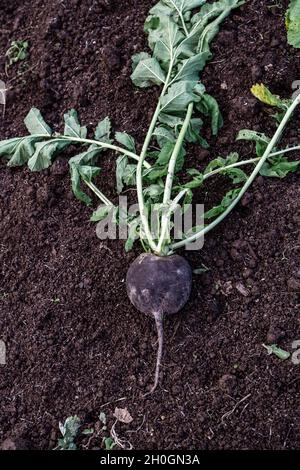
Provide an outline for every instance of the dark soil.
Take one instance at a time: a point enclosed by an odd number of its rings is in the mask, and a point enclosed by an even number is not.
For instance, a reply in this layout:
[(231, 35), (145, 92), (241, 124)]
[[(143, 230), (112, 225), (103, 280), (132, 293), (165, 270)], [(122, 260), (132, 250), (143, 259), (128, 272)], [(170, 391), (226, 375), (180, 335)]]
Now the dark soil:
[[(202, 252), (188, 252), (186, 256), (195, 269), (203, 263), (211, 270), (202, 275), (194, 276), (192, 297), (184, 311), (165, 322), (166, 342), (163, 383), (153, 396), (142, 397), (152, 382), (156, 351), (155, 322), (136, 311), (127, 299), (124, 281), (128, 267), (140, 250), (125, 255), (123, 242), (102, 242), (96, 237), (95, 228), (89, 221), (90, 210), (72, 197), (66, 160), (62, 159), (49, 170), (35, 175), (24, 169), (9, 169), (2, 162), (0, 168), (1, 265), (0, 278), (0, 338), (7, 344), (7, 366), (0, 365), (0, 441), (10, 438), (21, 448), (50, 449), (57, 446), (58, 422), (77, 413), (86, 425), (96, 428), (95, 437), (79, 439), (79, 445), (88, 448), (101, 447), (104, 434), (98, 419), (101, 410), (106, 413), (110, 430), (115, 406), (128, 409), (134, 420), (128, 425), (117, 424), (116, 432), (138, 449), (294, 449), (300, 447), (300, 427), (299, 366), (268, 355), (261, 343), (274, 342), (292, 353), (292, 341), (300, 339), (299, 292), (300, 276), (299, 251), (300, 205), (299, 176), (293, 175), (282, 181), (258, 179), (243, 202), (221, 227), (208, 236)], [(0, 124), (0, 138), (24, 134), (23, 118), (32, 106), (38, 107), (54, 128), (59, 129), (63, 112), (72, 106), (79, 110), (82, 121), (92, 129), (100, 118), (110, 115), (116, 128), (134, 134), (140, 146), (156, 101), (157, 91), (136, 91), (130, 81), (131, 55), (147, 47), (142, 25), (153, 0), (71, 0), (67, 1), (12, 0), (1, 3), (0, 56), (0, 78), (11, 86), (5, 117)], [(300, 78), (300, 54), (286, 45), (283, 14), (288, 2), (253, 0), (227, 19), (213, 48), (215, 57), (203, 75), (203, 82), (220, 103), (226, 121), (217, 141), (210, 140), (213, 155), (225, 155), (235, 149), (245, 156), (251, 153), (251, 147), (234, 143), (238, 129), (251, 128), (269, 133), (275, 128), (267, 110), (253, 99), (249, 91), (253, 83), (262, 81), (284, 97), (291, 97), (291, 82)], [(17, 72), (24, 70), (22, 64), (13, 66), (4, 74), (5, 52), (13, 39), (28, 39), (31, 45), (27, 71), (17, 79)], [(103, 163), (102, 187), (109, 196), (114, 197), (114, 154), (107, 154)], [(299, 119), (299, 115), (286, 133), (286, 143), (299, 142)], [(215, 180), (209, 186), (218, 201), (223, 191), (223, 181)], [(193, 149), (194, 165), (209, 157), (205, 151)], [(202, 193), (198, 195), (198, 202), (207, 202)]]

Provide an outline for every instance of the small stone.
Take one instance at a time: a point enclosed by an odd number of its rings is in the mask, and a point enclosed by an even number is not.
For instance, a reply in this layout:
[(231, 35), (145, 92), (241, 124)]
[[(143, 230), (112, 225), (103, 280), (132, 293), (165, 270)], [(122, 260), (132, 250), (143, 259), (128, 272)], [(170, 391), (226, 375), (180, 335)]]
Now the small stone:
[(292, 278), (288, 280), (287, 284), (289, 291), (296, 292), (300, 292), (300, 280), (299, 280), (295, 278)]
[(227, 393), (231, 394), (234, 390), (235, 389), (237, 384), (237, 380), (235, 376), (231, 374), (224, 374), (219, 380), (219, 386), (221, 390)]
[(236, 287), (237, 291), (241, 294), (246, 297), (249, 296), (250, 292), (241, 282), (238, 282), (235, 287)]
[(231, 281), (228, 281), (223, 284), (221, 289), (223, 294), (226, 296), (230, 295), (232, 291), (233, 288), (232, 283)]
[(23, 439), (14, 439), (8, 438), (4, 440), (0, 446), (0, 450), (9, 450), (7, 451), (16, 450), (28, 450), (30, 447), (30, 443), (27, 441)]

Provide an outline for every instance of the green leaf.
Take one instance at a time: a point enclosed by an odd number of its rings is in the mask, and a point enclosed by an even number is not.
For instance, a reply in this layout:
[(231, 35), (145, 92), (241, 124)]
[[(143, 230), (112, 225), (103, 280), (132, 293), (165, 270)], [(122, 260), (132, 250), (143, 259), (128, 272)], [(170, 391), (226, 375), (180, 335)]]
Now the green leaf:
[(144, 52), (139, 52), (141, 53), (134, 54), (132, 57), (132, 71), (133, 73), (139, 63), (144, 60), (151, 59), (151, 57), (148, 53)]
[(127, 240), (125, 244), (125, 251), (127, 252), (131, 251), (136, 240), (138, 240), (140, 236), (139, 231), (140, 221), (140, 217), (136, 217), (129, 223), (128, 234)]
[[(167, 45), (164, 54), (168, 54), (172, 53), (173, 47), (173, 39), (172, 30), (174, 22), (173, 19), (173, 11), (171, 7), (160, 1), (151, 9), (145, 23), (144, 29), (148, 35), (148, 39), (149, 47), (153, 50), (158, 42), (161, 41)], [(179, 27), (176, 25), (177, 29)]]
[(290, 0), (289, 7), (286, 14), (286, 25), (288, 36), (288, 43), (292, 46), (296, 48), (300, 48), (300, 4), (299, 0)]
[(124, 186), (123, 184), (123, 180), (127, 165), (128, 165), (128, 160), (126, 156), (119, 156), (116, 162), (116, 174), (117, 190), (119, 194), (122, 192)]
[(204, 175), (205, 174), (209, 173), (217, 169), (222, 168), (235, 163), (239, 160), (239, 154), (235, 152), (231, 152), (226, 158), (218, 157), (212, 160), (207, 166), (204, 171)]
[(110, 137), (111, 129), (111, 123), (110, 119), (107, 117), (98, 123), (98, 124), (95, 131), (95, 139), (102, 142), (108, 143), (112, 143), (112, 141)]
[(289, 174), (289, 173), (293, 173), (297, 171), (300, 165), (300, 161), (289, 161), (286, 157), (278, 155), (272, 158), (268, 159), (261, 168), (260, 173), (263, 176), (270, 177), (283, 178)]
[(79, 167), (80, 166), (75, 163), (70, 164), (71, 179), (72, 189), (73, 193), (77, 199), (83, 202), (87, 205), (90, 205), (92, 201), (90, 197), (84, 192), (82, 191), (80, 186), (81, 182), (81, 176), (79, 171)]
[(88, 429), (84, 429), (82, 432), (83, 435), (92, 435), (94, 433), (94, 429), (92, 428), (86, 428)]
[(28, 162), (28, 166), (31, 171), (40, 171), (45, 169), (49, 167), (52, 163), (52, 158), (60, 151), (67, 147), (71, 143), (68, 141), (53, 139), (45, 142), (40, 142), (36, 143), (35, 147), (35, 151), (33, 155), (29, 158)]
[[(160, 146), (161, 149), (167, 142), (173, 143), (177, 140), (173, 131), (162, 126), (158, 126), (160, 127), (156, 127), (153, 133), (153, 136), (155, 136), (159, 146)], [(1, 152), (1, 147), (0, 150)]]
[(165, 82), (165, 74), (161, 68), (158, 61), (154, 58), (150, 58), (152, 59), (147, 59), (141, 60), (135, 68), (133, 74), (132, 72), (131, 78), (134, 84), (139, 87), (144, 88), (148, 87), (154, 84), (159, 85)]
[(80, 421), (79, 417), (75, 415), (76, 416), (71, 416), (66, 419), (64, 423), (59, 422), (59, 429), (63, 437), (63, 438), (58, 440), (58, 445), (61, 449), (66, 450), (76, 450), (76, 446), (73, 440), (77, 437), (80, 426)]
[(200, 102), (196, 106), (199, 111), (206, 116), (210, 117), (211, 121), (211, 126), (213, 136), (217, 135), (219, 130), (223, 126), (223, 121), (217, 101), (210, 94), (204, 93)]
[[(162, 148), (159, 154), (156, 162), (153, 168), (167, 166), (172, 155), (175, 145), (171, 142), (167, 142)], [(176, 160), (175, 171), (176, 172), (180, 171), (182, 168), (184, 163), (185, 151), (182, 147), (178, 155)], [(167, 167), (166, 170), (167, 172)]]
[(167, 70), (171, 59), (174, 55), (177, 44), (182, 41), (185, 36), (181, 33), (178, 25), (169, 17), (167, 20), (163, 19), (163, 25), (167, 21), (166, 25), (162, 28), (154, 33), (157, 37), (155, 41), (155, 45), (153, 54), (156, 59), (160, 62), (164, 70)]
[(168, 164), (175, 146), (176, 145), (172, 142), (167, 142), (162, 148), (158, 156), (158, 158), (156, 162), (156, 165), (160, 166)]
[(87, 135), (87, 128), (85, 127), (81, 127), (80, 123), (79, 123), (77, 111), (75, 109), (71, 109), (65, 114), (64, 115), (65, 126), (64, 131), (64, 135), (76, 138), (81, 138), (85, 139)]
[(37, 140), (33, 137), (28, 137), (20, 138), (16, 138), (5, 140), (0, 142), (0, 156), (4, 156), (9, 158), (8, 166), (18, 166), (22, 165), (27, 162), (29, 158), (33, 155), (35, 151), (35, 147), (34, 145)]
[(105, 450), (112, 450), (117, 445), (111, 437), (105, 437), (104, 439), (103, 437), (103, 441), (105, 448)]
[(90, 221), (94, 222), (98, 222), (104, 219), (110, 214), (112, 210), (116, 210), (114, 206), (102, 206), (97, 209), (97, 210), (93, 212), (92, 216), (90, 217)]
[(186, 172), (192, 176), (194, 176), (192, 180), (182, 185), (183, 188), (194, 189), (198, 188), (198, 187), (202, 186), (204, 180), (203, 176), (204, 175), (197, 170), (191, 169)]
[(116, 140), (120, 143), (126, 148), (132, 152), (136, 153), (136, 149), (135, 142), (134, 138), (125, 132), (116, 132), (115, 137)]
[(291, 354), (289, 352), (282, 349), (277, 346), (276, 344), (268, 345), (263, 344), (263, 346), (267, 351), (269, 355), (273, 354), (282, 360), (286, 360), (290, 358)]
[(161, 112), (158, 118), (159, 122), (171, 128), (176, 130), (179, 126), (182, 126), (183, 122), (183, 118), (181, 117), (175, 116), (165, 113)]
[(208, 52), (210, 57), (209, 45), (212, 40), (219, 31), (219, 24), (230, 14), (231, 10), (239, 6), (244, 3), (244, 1), (234, 0), (222, 0), (212, 3), (207, 3), (192, 17), (191, 22), (192, 26), (188, 36), (180, 45), (178, 49), (178, 56), (183, 57), (192, 57), (195, 53)]
[(65, 437), (73, 437), (73, 438), (77, 436), (78, 430), (80, 427), (80, 419), (76, 415), (74, 416), (70, 416), (65, 420), (64, 424), (60, 423), (59, 422), (59, 427), (61, 434)]
[(241, 189), (239, 188), (237, 189), (233, 189), (227, 192), (225, 196), (223, 198), (220, 205), (214, 207), (205, 213), (204, 216), (205, 219), (210, 219), (215, 217), (223, 213), (237, 197)]
[(51, 128), (47, 125), (42, 116), (40, 112), (37, 108), (32, 108), (27, 115), (24, 120), (26, 127), (30, 133), (31, 134), (41, 134), (51, 136), (52, 132)]
[(206, 64), (208, 57), (208, 53), (204, 52), (195, 55), (189, 58), (182, 61), (179, 67), (179, 71), (173, 80), (174, 82), (179, 81), (197, 81), (199, 78), (199, 72), (203, 70)]
[(78, 165), (89, 164), (93, 164), (96, 158), (103, 150), (102, 148), (97, 145), (90, 145), (87, 150), (69, 159), (69, 165), (71, 165), (74, 163)]
[(158, 184), (153, 184), (144, 189), (143, 194), (144, 192), (144, 196), (151, 198), (153, 200), (158, 200), (158, 199), (164, 192), (164, 187)]
[(186, 12), (201, 6), (205, 3), (206, 0), (164, 0), (164, 2), (172, 8), (173, 8), (179, 13), (186, 13)]
[(201, 93), (204, 93), (204, 86), (198, 84), (194, 81), (184, 81), (180, 82), (177, 82), (170, 86), (166, 95), (162, 97), (161, 102), (161, 112), (165, 114), (172, 114), (179, 115), (185, 114), (187, 106), (192, 102), (200, 101), (201, 97)]
[(92, 182), (92, 179), (99, 175), (100, 171), (101, 173), (101, 168), (97, 167), (93, 167), (88, 165), (79, 165), (78, 168), (79, 173), (83, 180), (88, 182)]
[(154, 165), (147, 173), (147, 178), (150, 182), (154, 182), (160, 178), (166, 176), (168, 169), (167, 165), (163, 166)]
[(89, 182), (100, 173), (101, 169), (97, 167), (94, 167), (86, 165), (80, 165), (74, 161), (70, 163), (71, 180), (72, 186), (72, 190), (74, 194), (77, 199), (83, 202), (87, 205), (90, 205), (92, 201), (90, 197), (86, 193), (81, 190), (81, 178), (85, 181)]
[(246, 173), (242, 170), (239, 168), (231, 168), (223, 171), (222, 174), (226, 174), (231, 179), (234, 184), (237, 184), (242, 183), (247, 181), (248, 177)]
[(198, 118), (192, 118), (190, 121), (186, 134), (185, 138), (188, 142), (199, 143), (202, 148), (209, 148), (209, 145), (205, 139), (201, 136), (200, 132), (202, 128), (203, 124), (203, 123), (202, 119)]
[(243, 140), (252, 141), (256, 143), (256, 153), (258, 157), (262, 157), (267, 147), (270, 142), (270, 138), (265, 135), (265, 134), (250, 130), (241, 130), (238, 134), (236, 140)]

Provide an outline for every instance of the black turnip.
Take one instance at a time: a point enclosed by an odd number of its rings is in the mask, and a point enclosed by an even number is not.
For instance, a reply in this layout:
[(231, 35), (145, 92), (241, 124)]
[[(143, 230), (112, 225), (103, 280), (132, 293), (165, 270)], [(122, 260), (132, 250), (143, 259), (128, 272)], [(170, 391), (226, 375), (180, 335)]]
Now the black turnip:
[(154, 384), (149, 393), (152, 393), (157, 387), (159, 380), (159, 375), (163, 349), (163, 321), (164, 315), (174, 314), (181, 310), (188, 300), (190, 295), (192, 282), (192, 271), (190, 265), (185, 259), (178, 255), (164, 256), (159, 256), (148, 253), (143, 253), (132, 263), (128, 271), (126, 282), (128, 296), (135, 307), (144, 314), (152, 315), (155, 319), (158, 338), (158, 347), (155, 376)]

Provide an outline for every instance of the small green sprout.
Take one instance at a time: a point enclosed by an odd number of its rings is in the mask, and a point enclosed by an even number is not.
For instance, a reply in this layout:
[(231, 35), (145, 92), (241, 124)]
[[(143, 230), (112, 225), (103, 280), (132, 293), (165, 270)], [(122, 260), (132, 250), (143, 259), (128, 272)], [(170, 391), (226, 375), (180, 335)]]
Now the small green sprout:
[(71, 416), (66, 419), (64, 423), (59, 422), (59, 429), (63, 437), (58, 440), (58, 448), (61, 450), (76, 450), (77, 447), (74, 441), (78, 434), (80, 426), (80, 421), (79, 417), (75, 415), (76, 416)]
[(282, 349), (275, 344), (269, 345), (267, 345), (263, 344), (262, 346), (266, 349), (269, 355), (271, 355), (273, 354), (282, 360), (286, 360), (290, 358), (291, 354), (289, 352)]
[(28, 55), (28, 51), (29, 45), (28, 41), (18, 40), (12, 40), (11, 45), (8, 50), (7, 50), (5, 55), (7, 59), (6, 70), (7, 71), (9, 67), (18, 62), (22, 61), (26, 59)]
[(116, 448), (116, 443), (114, 441), (111, 437), (106, 437), (102, 439), (104, 440), (103, 441), (105, 448), (105, 450), (113, 450), (115, 446)]

